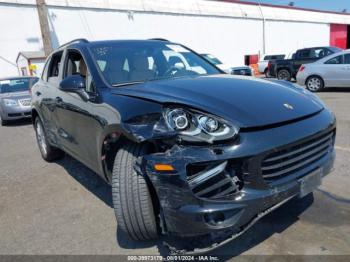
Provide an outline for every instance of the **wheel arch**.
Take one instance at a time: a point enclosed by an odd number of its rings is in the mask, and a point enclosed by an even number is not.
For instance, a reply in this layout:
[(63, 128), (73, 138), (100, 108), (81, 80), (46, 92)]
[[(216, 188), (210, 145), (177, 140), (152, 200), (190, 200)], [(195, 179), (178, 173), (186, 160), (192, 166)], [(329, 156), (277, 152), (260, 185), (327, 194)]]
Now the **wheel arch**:
[[(101, 162), (103, 169), (105, 178), (109, 184), (112, 180), (113, 167), (115, 158), (118, 152), (125, 144), (130, 143), (147, 144), (153, 151), (156, 150), (154, 143), (148, 140), (142, 141), (138, 141), (126, 134), (115, 127), (109, 129), (109, 131), (104, 134), (101, 145)], [(165, 221), (162, 216), (161, 209), (160, 201), (156, 190), (150, 177), (146, 174), (138, 172), (144, 177), (147, 184), (151, 197), (154, 209), (156, 215), (156, 219), (161, 230), (166, 231)]]

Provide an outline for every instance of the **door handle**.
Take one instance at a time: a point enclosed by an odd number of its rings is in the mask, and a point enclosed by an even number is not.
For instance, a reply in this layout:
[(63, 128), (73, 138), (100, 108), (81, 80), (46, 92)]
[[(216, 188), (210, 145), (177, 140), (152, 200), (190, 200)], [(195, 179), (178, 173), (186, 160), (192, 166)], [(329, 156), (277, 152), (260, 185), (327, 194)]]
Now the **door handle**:
[(41, 92), (37, 91), (35, 92), (36, 96), (40, 96), (41, 94)]
[(55, 99), (56, 103), (61, 103), (63, 101), (61, 97), (56, 97)]

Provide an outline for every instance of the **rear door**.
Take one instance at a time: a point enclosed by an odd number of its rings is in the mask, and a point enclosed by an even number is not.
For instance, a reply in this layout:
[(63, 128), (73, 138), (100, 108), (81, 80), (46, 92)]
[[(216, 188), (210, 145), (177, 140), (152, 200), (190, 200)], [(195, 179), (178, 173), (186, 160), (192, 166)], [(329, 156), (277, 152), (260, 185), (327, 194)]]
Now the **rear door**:
[(57, 124), (54, 117), (55, 111), (55, 105), (56, 91), (58, 87), (60, 80), (61, 62), (63, 51), (58, 51), (60, 52), (53, 53), (49, 59), (48, 59), (43, 72), (41, 80), (37, 84), (32, 92), (33, 102), (36, 103), (36, 106), (40, 113), (40, 116), (48, 136), (52, 144), (58, 144), (57, 133)]

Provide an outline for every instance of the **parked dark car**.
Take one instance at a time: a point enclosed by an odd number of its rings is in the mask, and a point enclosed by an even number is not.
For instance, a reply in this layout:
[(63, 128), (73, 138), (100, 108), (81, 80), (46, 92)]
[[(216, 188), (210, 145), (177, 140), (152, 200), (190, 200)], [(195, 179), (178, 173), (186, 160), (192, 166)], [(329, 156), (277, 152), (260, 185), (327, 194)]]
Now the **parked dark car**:
[(249, 66), (244, 65), (236, 66), (225, 64), (216, 57), (210, 54), (207, 54), (203, 53), (205, 54), (200, 54), (201, 56), (214, 65), (225, 72), (229, 74), (236, 75), (249, 76), (253, 76), (254, 74), (253, 69)]
[(30, 87), (37, 82), (39, 78), (35, 77), (9, 77), (0, 79), (0, 111), (1, 125), (3, 126), (9, 123), (9, 121), (24, 118), (31, 118), (31, 109), (30, 102), (31, 104), (30, 95)]
[(292, 59), (273, 60), (268, 62), (268, 72), (270, 77), (276, 77), (280, 80), (285, 80), (289, 81), (293, 78), (296, 78), (297, 73), (302, 64), (311, 63), (334, 53), (342, 51), (342, 49), (335, 47), (314, 47), (312, 48), (307, 48), (298, 50), (294, 55), (293, 53)]
[[(180, 44), (153, 40), (97, 41), (77, 40), (61, 47), (48, 57), (42, 77), (32, 90), (32, 115), (40, 152), (45, 160), (52, 161), (63, 156), (65, 152), (82, 162), (111, 184), (113, 202), (119, 229), (135, 240), (155, 239), (160, 234), (172, 236), (198, 238), (202, 240), (195, 250), (190, 249), (185, 252), (200, 252), (215, 248), (240, 235), (263, 216), (294, 197), (302, 197), (310, 193), (332, 169), (335, 156), (334, 144), (336, 129), (335, 117), (319, 98), (308, 91), (285, 82), (281, 83), (225, 74), (201, 57)], [(187, 51), (196, 67), (177, 66), (170, 61), (172, 56), (178, 56)]]

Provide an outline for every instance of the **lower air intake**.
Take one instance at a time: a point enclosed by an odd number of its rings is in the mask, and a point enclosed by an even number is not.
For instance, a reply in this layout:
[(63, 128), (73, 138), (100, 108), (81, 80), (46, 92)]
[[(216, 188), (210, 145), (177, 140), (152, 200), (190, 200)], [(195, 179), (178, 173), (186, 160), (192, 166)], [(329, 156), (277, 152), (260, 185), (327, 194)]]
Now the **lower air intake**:
[(226, 161), (219, 164), (203, 165), (191, 166), (191, 171), (187, 177), (189, 185), (193, 192), (197, 197), (204, 198), (220, 198), (228, 196), (233, 194), (239, 191), (242, 182), (240, 180), (235, 174), (234, 169), (230, 172), (226, 171), (228, 162)]

